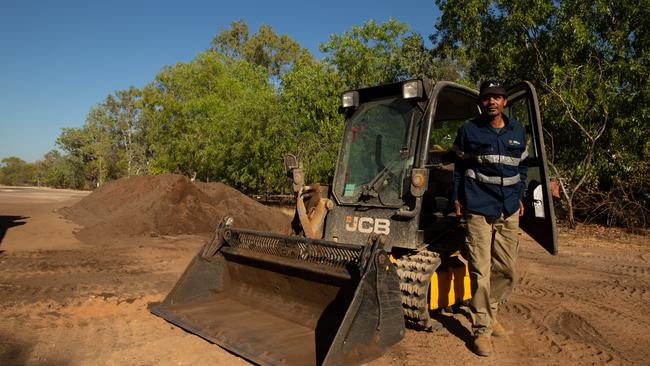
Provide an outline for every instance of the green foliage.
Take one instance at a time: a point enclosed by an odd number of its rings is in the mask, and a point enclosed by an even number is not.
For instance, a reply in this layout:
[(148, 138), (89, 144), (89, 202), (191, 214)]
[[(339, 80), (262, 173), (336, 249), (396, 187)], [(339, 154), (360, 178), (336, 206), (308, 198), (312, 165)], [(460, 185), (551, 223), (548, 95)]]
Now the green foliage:
[[(549, 153), (566, 185), (569, 206), (577, 191), (598, 192), (622, 189), (631, 192), (647, 206), (650, 181), (647, 148), (650, 127), (648, 123), (650, 83), (647, 56), (648, 44), (647, 23), (650, 1), (646, 0), (633, 4), (625, 1), (529, 0), (504, 1), (462, 0), (437, 0), (442, 14), (433, 38), (438, 56), (464, 60), (470, 65), (470, 77), (475, 80), (500, 77), (512, 82), (524, 79), (533, 81), (538, 90), (545, 127), (552, 137), (554, 149)], [(589, 215), (588, 208), (582, 214)]]
[(57, 183), (66, 182), (73, 185), (77, 188), (92, 188), (103, 184), (104, 182), (126, 176), (146, 173), (147, 157), (146, 129), (141, 120), (141, 91), (132, 87), (126, 90), (107, 96), (105, 100), (92, 108), (88, 114), (84, 125), (79, 128), (64, 128), (57, 141), (57, 145), (67, 153), (66, 159), (56, 166), (59, 170)]
[(44, 185), (57, 188), (62, 188), (66, 187), (65, 176), (61, 168), (63, 158), (58, 150), (52, 150), (45, 154), (42, 160), (40, 160), (34, 163), (35, 166), (37, 185)]
[(277, 35), (270, 26), (262, 25), (256, 34), (249, 35), (248, 25), (244, 21), (240, 20), (231, 23), (230, 29), (224, 29), (212, 39), (212, 49), (216, 52), (238, 60), (243, 60), (266, 69), (267, 75), (278, 77), (298, 61), (311, 61), (313, 57), (308, 50), (303, 48), (295, 41), (286, 35)]
[(141, 115), (141, 97), (142, 91), (136, 88), (132, 87), (126, 90), (116, 92), (114, 96), (110, 94), (102, 104), (109, 124), (113, 142), (117, 149), (117, 155), (116, 168), (120, 173), (129, 176), (145, 173), (148, 161), (146, 156), (147, 151), (146, 136), (148, 132), (142, 122)]
[(338, 112), (341, 94), (344, 89), (342, 82), (334, 68), (324, 62), (302, 62), (295, 65), (292, 70), (283, 76), (281, 96), (282, 113), (286, 130), (285, 135), (290, 149), (285, 152), (292, 152), (301, 159), (306, 169), (306, 180), (312, 182), (331, 182), (333, 178), (334, 166), (336, 161), (343, 125), (343, 118)]
[(34, 169), (32, 165), (17, 157), (11, 156), (12, 157), (3, 158), (0, 162), (0, 184), (15, 186), (31, 185), (33, 182)]
[(325, 59), (337, 68), (340, 78), (347, 89), (352, 89), (388, 83), (415, 77), (425, 76), (429, 74), (433, 64), (431, 56), (425, 49), (421, 36), (411, 32), (408, 26), (392, 18), (387, 22), (378, 25), (373, 19), (360, 26), (353, 26), (351, 30), (340, 35), (332, 35), (329, 41), (321, 45), (321, 51), (328, 54)]
[(149, 131), (149, 148), (152, 154), (151, 169), (158, 172), (168, 171), (177, 172), (205, 180), (220, 180), (246, 191), (267, 191), (276, 186), (277, 177), (281, 177), (281, 153), (276, 150), (282, 146), (282, 129), (279, 124), (278, 99), (263, 69), (242, 60), (235, 60), (212, 51), (206, 51), (188, 63), (180, 63), (172, 67), (166, 67), (144, 91), (142, 116)]
[(84, 177), (84, 166), (74, 155), (61, 155), (58, 150), (52, 150), (45, 154), (43, 159), (39, 160), (34, 163), (36, 167), (39, 185), (44, 185), (56, 188), (67, 188), (84, 189), (89, 187)]
[(90, 188), (101, 185), (108, 179), (112, 177), (109, 173), (112, 164), (114, 165), (114, 146), (112, 137), (106, 125), (107, 121), (103, 110), (99, 107), (93, 107), (88, 115), (86, 123), (82, 128), (64, 128), (56, 143), (76, 161), (83, 164), (83, 169), (79, 171), (80, 179), (84, 181), (83, 188)]

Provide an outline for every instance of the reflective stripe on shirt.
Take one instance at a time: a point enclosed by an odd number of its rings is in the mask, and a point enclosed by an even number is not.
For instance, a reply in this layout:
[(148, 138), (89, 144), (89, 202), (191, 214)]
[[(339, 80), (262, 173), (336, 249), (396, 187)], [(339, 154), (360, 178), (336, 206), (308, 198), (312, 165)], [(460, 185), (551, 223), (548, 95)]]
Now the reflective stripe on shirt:
[(510, 186), (519, 183), (521, 179), (519, 174), (511, 177), (504, 177), (504, 178), (497, 176), (489, 176), (479, 173), (472, 169), (466, 169), (465, 176), (476, 180), (480, 182), (505, 186)]
[(528, 157), (528, 153), (526, 149), (522, 154), (520, 158), (513, 157), (509, 156), (499, 155), (481, 155), (477, 156), (477, 161), (480, 163), (485, 163), (502, 164), (512, 166), (519, 166), (520, 162)]

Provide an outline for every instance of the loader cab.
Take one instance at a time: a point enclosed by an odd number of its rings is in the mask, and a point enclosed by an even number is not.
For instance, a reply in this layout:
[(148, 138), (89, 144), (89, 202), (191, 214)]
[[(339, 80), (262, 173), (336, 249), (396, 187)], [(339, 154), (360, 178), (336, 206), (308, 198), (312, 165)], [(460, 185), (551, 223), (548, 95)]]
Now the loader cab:
[[(458, 129), (468, 120), (480, 116), (480, 111), (476, 101), (477, 91), (460, 88), (455, 83), (436, 83), (437, 94), (433, 93), (432, 98), (436, 99), (433, 121), (430, 134), (426, 134), (429, 139), (427, 166), (429, 170), (429, 183), (421, 213), (420, 228), (426, 232), (436, 225), (443, 218), (453, 215), (453, 203), (449, 201), (455, 157), (450, 150)], [(557, 254), (557, 234), (554, 210), (546, 164), (546, 157), (539, 106), (535, 89), (530, 82), (525, 81), (510, 87), (507, 91), (508, 102), (504, 113), (522, 124), (526, 132), (526, 142), (528, 154), (527, 163), (529, 167), (526, 182), (526, 190), (524, 198), (525, 214), (520, 221), (520, 228), (551, 254)]]
[[(456, 224), (449, 199), (451, 194), (454, 156), (451, 150), (458, 128), (468, 120), (481, 115), (477, 103), (477, 91), (452, 82), (417, 79), (398, 83), (350, 91), (343, 94), (341, 111), (345, 116), (345, 125), (331, 195), (336, 207), (327, 216), (324, 239), (347, 242), (361, 242), (371, 233), (386, 234), (387, 247), (416, 248), (431, 239), (427, 232), (438, 232)], [(522, 218), (522, 228), (552, 254), (558, 252), (553, 208), (545, 165), (544, 147), (536, 95), (531, 83), (523, 82), (508, 90), (508, 106), (504, 112), (522, 123), (527, 131), (530, 169), (526, 195), (526, 217)]]
[[(398, 83), (346, 92), (343, 96), (341, 109), (346, 119), (331, 195), (336, 206), (328, 216), (325, 228), (325, 240), (352, 242), (365, 241), (369, 233), (386, 234), (386, 246), (413, 249), (425, 242), (425, 229), (440, 216), (447, 205), (451, 184), (453, 165), (450, 149), (459, 124), (478, 115), (475, 91), (455, 83), (416, 79)], [(457, 226), (457, 219), (449, 224)]]
[(441, 195), (450, 183), (449, 170), (453, 171), (453, 158), (450, 150), (458, 127), (465, 121), (480, 115), (476, 102), (476, 91), (451, 82), (435, 82), (426, 80), (416, 80), (344, 93), (342, 110), (346, 115), (346, 123), (333, 185), (335, 198), (339, 204), (360, 207), (405, 208), (414, 204), (411, 189), (413, 169), (434, 170), (434, 176), (428, 175), (429, 181), (438, 181), (435, 192), (424, 191)]

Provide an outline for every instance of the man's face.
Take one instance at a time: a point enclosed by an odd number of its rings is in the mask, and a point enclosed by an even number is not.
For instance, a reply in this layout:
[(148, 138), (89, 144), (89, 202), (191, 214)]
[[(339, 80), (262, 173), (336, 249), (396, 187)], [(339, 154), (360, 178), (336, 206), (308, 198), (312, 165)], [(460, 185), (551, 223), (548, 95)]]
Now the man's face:
[(502, 95), (496, 95), (490, 94), (484, 96), (479, 100), (479, 104), (481, 108), (482, 114), (490, 117), (494, 117), (499, 116), (502, 112), (507, 103), (507, 99)]

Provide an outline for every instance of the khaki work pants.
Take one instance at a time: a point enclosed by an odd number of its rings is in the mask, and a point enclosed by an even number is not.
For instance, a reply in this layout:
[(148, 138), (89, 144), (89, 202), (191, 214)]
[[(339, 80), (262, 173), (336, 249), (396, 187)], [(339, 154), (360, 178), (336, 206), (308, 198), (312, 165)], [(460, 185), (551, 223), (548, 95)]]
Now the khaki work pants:
[(466, 240), (472, 298), (470, 304), (473, 331), (475, 335), (482, 334), (491, 334), (491, 321), (496, 315), (498, 304), (506, 300), (512, 292), (515, 280), (515, 263), (517, 255), (519, 240), (519, 213), (515, 213), (506, 217), (502, 216), (496, 219), (490, 219), (478, 214), (466, 214), (467, 230)]

